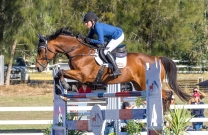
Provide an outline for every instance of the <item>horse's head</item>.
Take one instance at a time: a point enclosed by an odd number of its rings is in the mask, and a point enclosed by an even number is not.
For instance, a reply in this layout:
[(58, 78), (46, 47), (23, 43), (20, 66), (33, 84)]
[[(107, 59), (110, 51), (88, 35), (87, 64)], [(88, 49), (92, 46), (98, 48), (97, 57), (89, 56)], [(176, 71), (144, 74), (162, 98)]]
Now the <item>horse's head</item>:
[(48, 64), (56, 55), (58, 53), (64, 54), (69, 59), (77, 58), (84, 58), (79, 56), (91, 56), (90, 52), (91, 52), (93, 48), (97, 48), (95, 46), (91, 45), (85, 43), (73, 36), (72, 32), (70, 31), (66, 28), (61, 28), (51, 35), (44, 37), (38, 34), (39, 42), (37, 50), (36, 66), (38, 71), (41, 72), (46, 68)]
[(56, 53), (52, 51), (48, 48), (47, 39), (41, 35), (38, 35), (39, 41), (37, 51), (36, 63), (36, 67), (38, 71), (38, 72), (42, 72), (46, 68), (48, 64), (54, 57)]

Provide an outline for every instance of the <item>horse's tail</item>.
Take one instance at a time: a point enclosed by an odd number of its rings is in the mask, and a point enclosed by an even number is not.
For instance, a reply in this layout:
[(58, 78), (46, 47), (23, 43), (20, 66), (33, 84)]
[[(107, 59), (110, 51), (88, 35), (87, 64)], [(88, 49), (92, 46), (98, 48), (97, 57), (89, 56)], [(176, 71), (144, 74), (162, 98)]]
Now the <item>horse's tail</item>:
[(180, 99), (184, 101), (184, 100), (187, 101), (189, 100), (191, 96), (185, 92), (181, 90), (177, 83), (177, 70), (176, 65), (170, 58), (164, 57), (160, 57), (162, 63), (164, 67), (166, 73), (165, 74), (165, 78), (169, 79), (168, 80), (168, 84), (169, 86), (175, 93)]

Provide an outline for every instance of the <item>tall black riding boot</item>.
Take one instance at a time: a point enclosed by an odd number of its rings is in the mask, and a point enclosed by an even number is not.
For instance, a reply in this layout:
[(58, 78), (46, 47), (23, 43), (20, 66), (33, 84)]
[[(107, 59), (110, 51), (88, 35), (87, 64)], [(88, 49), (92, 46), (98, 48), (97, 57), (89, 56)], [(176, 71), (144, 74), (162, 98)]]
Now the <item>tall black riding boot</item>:
[(109, 51), (107, 54), (108, 55), (106, 55), (109, 61), (112, 65), (114, 70), (112, 74), (109, 75), (112, 76), (117, 77), (117, 76), (122, 74), (115, 61), (113, 57)]

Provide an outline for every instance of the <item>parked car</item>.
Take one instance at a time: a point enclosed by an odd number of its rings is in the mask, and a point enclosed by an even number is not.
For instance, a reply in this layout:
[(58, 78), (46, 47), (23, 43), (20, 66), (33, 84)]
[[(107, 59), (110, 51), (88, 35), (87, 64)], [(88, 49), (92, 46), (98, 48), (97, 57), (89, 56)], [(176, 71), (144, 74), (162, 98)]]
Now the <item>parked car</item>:
[[(14, 61), (12, 65), (11, 73), (10, 76), (10, 80), (13, 81), (13, 80), (26, 82), (26, 83), (30, 82), (30, 77), (29, 75), (27, 66), (24, 59), (21, 57), (17, 57)], [(6, 79), (7, 68), (8, 70), (8, 65), (5, 65), (4, 68), (4, 76)]]

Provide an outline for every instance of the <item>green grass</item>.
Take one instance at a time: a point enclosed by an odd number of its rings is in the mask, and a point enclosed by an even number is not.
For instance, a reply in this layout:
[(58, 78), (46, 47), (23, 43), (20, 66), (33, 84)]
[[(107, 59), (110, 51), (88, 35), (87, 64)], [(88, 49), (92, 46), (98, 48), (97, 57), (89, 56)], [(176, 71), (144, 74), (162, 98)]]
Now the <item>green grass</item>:
[[(0, 115), (0, 119), (3, 120), (52, 120), (53, 118), (53, 112), (1, 112)], [(40, 130), (47, 129), (45, 128), (49, 126), (50, 125), (1, 125), (0, 128), (0, 130), (5, 130), (5, 132), (9, 132), (9, 131), (11, 132), (15, 130), (27, 130), (29, 132), (33, 132), (33, 131), (34, 129), (38, 129)], [(33, 129), (32, 131), (31, 129), (32, 129)]]
[(7, 107), (14, 106), (12, 107), (22, 106), (26, 107), (33, 106), (52, 106), (53, 104), (53, 98), (52, 94), (48, 94), (50, 95), (42, 95), (34, 96), (14, 97), (1, 97), (0, 99), (0, 103), (1, 107)]
[(52, 120), (52, 118), (53, 112), (51, 111), (49, 112), (1, 112), (1, 114), (0, 119), (3, 120), (8, 120), (10, 117), (10, 120)]
[(1, 125), (0, 129), (0, 133), (43, 133), (43, 129), (44, 130), (50, 126), (51, 125)]
[(52, 76), (52, 72), (45, 72), (41, 73), (37, 72), (32, 72), (34, 73), (29, 73), (31, 81), (32, 80), (53, 80)]

